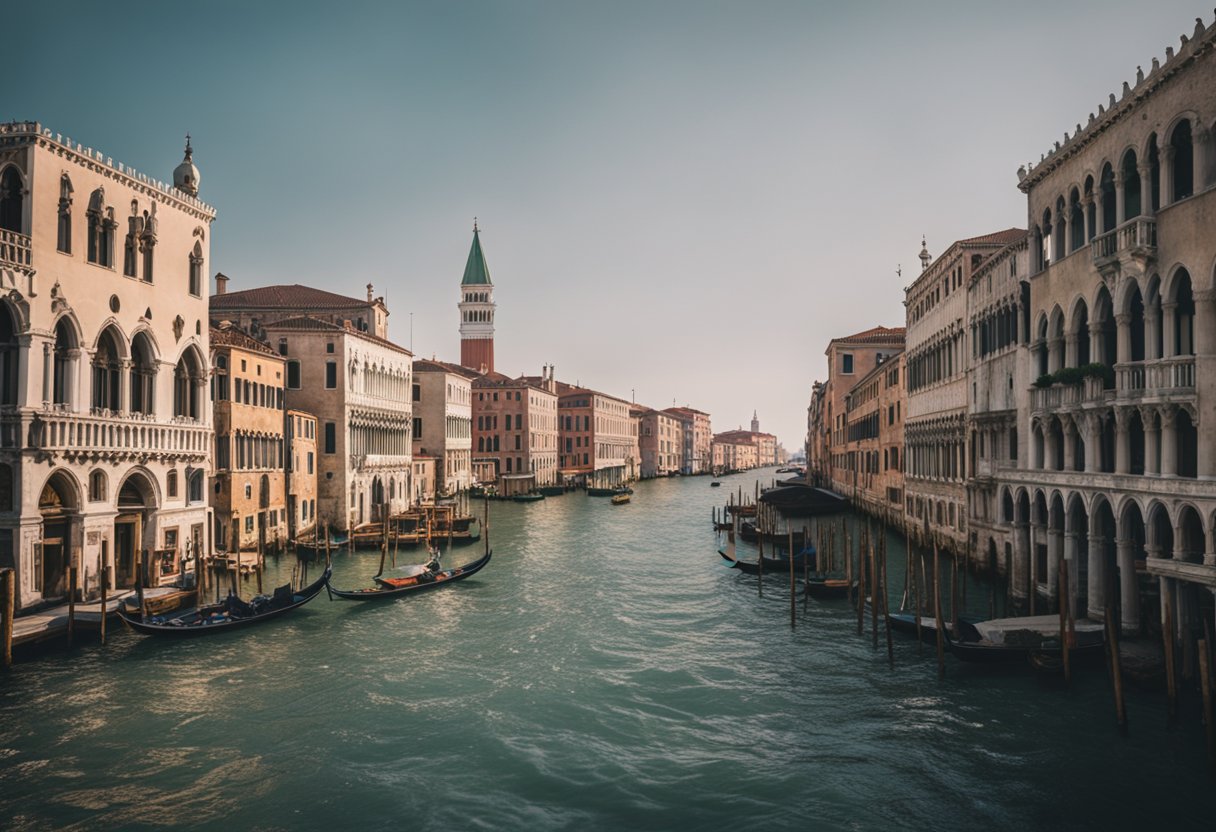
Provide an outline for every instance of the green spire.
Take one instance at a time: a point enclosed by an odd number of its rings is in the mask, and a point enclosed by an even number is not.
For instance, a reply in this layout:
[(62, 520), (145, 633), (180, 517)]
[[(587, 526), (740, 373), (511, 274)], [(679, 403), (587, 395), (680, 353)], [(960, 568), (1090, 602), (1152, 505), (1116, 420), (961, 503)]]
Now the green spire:
[(461, 285), (492, 285), (479, 238), (479, 231), (475, 217), (474, 228), (474, 236)]

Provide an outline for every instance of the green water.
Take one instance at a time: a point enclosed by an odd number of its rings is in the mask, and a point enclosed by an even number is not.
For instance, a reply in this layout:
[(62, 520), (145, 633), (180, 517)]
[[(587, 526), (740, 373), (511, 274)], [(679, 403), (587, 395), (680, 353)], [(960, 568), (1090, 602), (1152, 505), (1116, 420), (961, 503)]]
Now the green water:
[[(844, 829), (1213, 828), (1216, 789), (1206, 766), (1198, 708), (1185, 701), (1180, 725), (1167, 729), (1164, 696), (1132, 690), (1129, 695), (1130, 735), (1118, 736), (1107, 678), (1100, 669), (1083, 670), (1068, 691), (1017, 668), (992, 674), (950, 662), (946, 682), (938, 682), (933, 654), (896, 635), (894, 671), (842, 604), (811, 602), (791, 632), (786, 577), (769, 575), (761, 598), (756, 580), (723, 567), (709, 522), (711, 507), (738, 485), (750, 492), (753, 480), (739, 474), (714, 490), (704, 478), (643, 483), (627, 507), (575, 493), (528, 506), (497, 502), (490, 507), (494, 560), (484, 572), (460, 584), (400, 601), (362, 604), (319, 599), (287, 618), (251, 631), (180, 642), (116, 633), (104, 648), (92, 642), (28, 659), (0, 678), (0, 829)], [(378, 555), (342, 555), (335, 562), (336, 584), (361, 586), (375, 569)], [(891, 541), (891, 585), (902, 586), (902, 547)], [(976, 612), (987, 614), (987, 592), (975, 585), (969, 594)], [(451, 563), (477, 557), (473, 547), (454, 550)]]

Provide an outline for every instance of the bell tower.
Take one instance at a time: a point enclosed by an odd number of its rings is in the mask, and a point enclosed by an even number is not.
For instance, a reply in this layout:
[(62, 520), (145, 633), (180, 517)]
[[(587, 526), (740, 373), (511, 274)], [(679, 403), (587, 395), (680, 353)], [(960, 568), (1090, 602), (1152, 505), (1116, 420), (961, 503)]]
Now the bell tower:
[(473, 239), (461, 285), (461, 297), (458, 307), (460, 311), (461, 365), (478, 372), (485, 373), (494, 372), (494, 315), (496, 306), (493, 300), (493, 288), (479, 238), (479, 228), (475, 217), (473, 231)]

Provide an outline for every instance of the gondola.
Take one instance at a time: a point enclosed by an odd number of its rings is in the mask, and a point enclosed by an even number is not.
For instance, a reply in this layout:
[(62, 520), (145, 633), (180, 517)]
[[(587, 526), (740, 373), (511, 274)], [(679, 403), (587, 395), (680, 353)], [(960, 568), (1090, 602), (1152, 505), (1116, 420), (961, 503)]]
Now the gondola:
[[(1059, 637), (1042, 636), (1025, 629), (1038, 638), (1024, 637), (1015, 639), (1007, 632), (1005, 643), (996, 643), (984, 638), (975, 623), (960, 619), (957, 638), (947, 631), (946, 638), (950, 651), (959, 659), (966, 662), (988, 664), (1031, 660), (1031, 656), (1037, 656), (1037, 664), (1046, 669), (1052, 664), (1051, 658), (1063, 655)], [(1077, 633), (1084, 641), (1070, 648), (1070, 659), (1080, 660), (1093, 656), (1101, 656), (1104, 650), (1104, 635), (1099, 631), (1095, 633)]]
[(152, 616), (145, 622), (142, 617), (129, 615), (120, 609), (117, 614), (125, 624), (140, 634), (189, 637), (214, 634), (252, 626), (281, 616), (304, 605), (317, 596), (327, 584), (331, 571), (328, 565), (320, 578), (296, 592), (288, 584), (276, 589), (271, 596), (258, 596), (248, 603), (231, 594), (223, 603), (191, 609), (166, 616)]
[(492, 548), (480, 559), (464, 566), (440, 571), (427, 575), (404, 576), (399, 578), (390, 577), (378, 579), (380, 586), (353, 590), (343, 590), (335, 588), (327, 582), (326, 588), (331, 600), (335, 598), (347, 600), (374, 600), (399, 597), (413, 592), (431, 589), (458, 581), (477, 573), (489, 563), (493, 552)]
[(542, 486), (538, 489), (539, 493), (547, 497), (562, 496), (566, 490), (562, 485), (552, 485), (550, 486)]
[[(915, 636), (917, 632), (915, 613), (904, 610), (889, 613), (891, 629), (911, 634)], [(920, 620), (921, 640), (927, 642), (934, 642), (936, 638), (936, 621), (932, 614), (922, 614)], [(951, 620), (947, 619), (944, 622), (944, 631), (948, 636), (953, 634), (953, 625)], [(965, 618), (960, 618), (960, 623), (974, 626), (975, 619)]]
[[(821, 600), (827, 600), (842, 599), (847, 597), (851, 588), (849, 580), (842, 578), (828, 578), (810, 578), (805, 582), (804, 591), (808, 596)], [(854, 588), (858, 586), (858, 581), (853, 581), (851, 585)]]
[(543, 493), (523, 493), (514, 495), (511, 499), (515, 502), (520, 503), (538, 502), (547, 498)]
[(721, 486), (721, 482), (715, 480), (710, 483), (711, 488), (712, 487), (719, 487)]
[[(732, 556), (725, 549), (719, 549), (719, 553), (731, 568), (736, 568), (747, 574), (758, 574), (760, 570), (760, 565), (758, 561), (744, 561)], [(789, 558), (774, 558), (764, 557), (763, 562), (764, 571), (779, 572), (784, 571), (788, 572), (790, 565)], [(805, 557), (798, 552), (793, 560), (799, 569)], [(813, 550), (809, 550), (812, 554), (810, 567), (814, 568)]]

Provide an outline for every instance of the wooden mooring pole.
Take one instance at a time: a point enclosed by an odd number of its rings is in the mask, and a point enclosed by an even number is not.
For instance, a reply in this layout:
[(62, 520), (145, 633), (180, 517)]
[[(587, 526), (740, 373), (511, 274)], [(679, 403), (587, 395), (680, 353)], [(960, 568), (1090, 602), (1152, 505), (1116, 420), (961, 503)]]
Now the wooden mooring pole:
[(939, 679), (944, 679), (945, 675), (944, 640), (944, 623), (942, 613), (940, 581), (940, 557), (938, 543), (935, 536), (933, 542), (933, 554), (934, 576), (933, 586), (934, 592), (934, 610), (936, 629), (936, 647)]
[(1200, 684), (1202, 696), (1203, 717), (1209, 762), (1216, 767), (1216, 722), (1214, 722), (1213, 701), (1211, 666), (1211, 658), (1209, 654), (1209, 640), (1205, 638), (1198, 641), (1198, 667), (1200, 675)]
[(880, 525), (881, 581), (883, 589), (882, 595), (883, 603), (883, 615), (889, 663), (892, 670), (894, 666), (893, 643), (889, 610), (889, 596), (887, 562), (887, 553), (885, 525)]
[(794, 559), (794, 535), (792, 530), (788, 531), (789, 551), (789, 577), (790, 599), (790, 623), (792, 629), (796, 626), (796, 585)]
[(11, 568), (0, 569), (0, 662), (5, 669), (12, 666), (12, 649), (15, 594), (15, 571)]
[(68, 572), (69, 581), (68, 592), (67, 646), (71, 647), (74, 639), (75, 623), (75, 600), (77, 584), (77, 554), (73, 553), (70, 557)]
[(1177, 681), (1175, 665), (1175, 658), (1173, 612), (1173, 588), (1172, 585), (1162, 599), (1164, 608), (1163, 638), (1168, 710), (1168, 719), (1171, 724), (1176, 720), (1177, 712)]
[(1114, 609), (1117, 569), (1108, 570), (1104, 608), (1104, 620), (1109, 672), (1110, 672), (1115, 703), (1117, 724), (1122, 734), (1127, 732), (1127, 723), (1119, 647), (1119, 630)]
[(1069, 585), (1068, 562), (1062, 557), (1059, 561), (1059, 622), (1061, 651), (1064, 675), (1066, 685), (1071, 685), (1071, 677), (1070, 648), (1068, 627)]
[[(856, 602), (857, 618), (857, 632), (860, 636), (864, 634), (864, 624), (866, 581), (866, 566), (864, 556), (865, 552), (864, 548), (859, 547), (858, 556), (858, 589)], [(851, 558), (851, 553), (846, 546), (846, 556)]]
[[(107, 608), (109, 576), (108, 551), (107, 541), (103, 540), (101, 546), (101, 561), (99, 573), (100, 583), (100, 619), (99, 623), (100, 637), (100, 643), (104, 646), (106, 638), (106, 625), (108, 612)], [(198, 570), (197, 565), (199, 561), (196, 554), (196, 573)], [(201, 596), (199, 606), (201, 606)]]
[(870, 529), (867, 527), (867, 547), (871, 584), (871, 613), (872, 647), (877, 650), (879, 637), (878, 626), (879, 593), (887, 591), (885, 587), (880, 585), (877, 560), (874, 543), (870, 535)]

